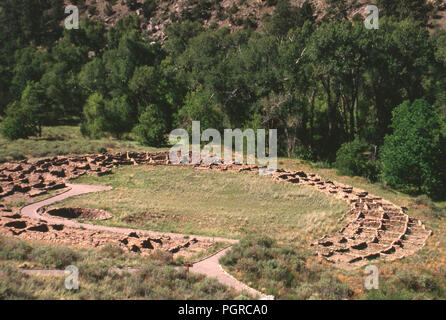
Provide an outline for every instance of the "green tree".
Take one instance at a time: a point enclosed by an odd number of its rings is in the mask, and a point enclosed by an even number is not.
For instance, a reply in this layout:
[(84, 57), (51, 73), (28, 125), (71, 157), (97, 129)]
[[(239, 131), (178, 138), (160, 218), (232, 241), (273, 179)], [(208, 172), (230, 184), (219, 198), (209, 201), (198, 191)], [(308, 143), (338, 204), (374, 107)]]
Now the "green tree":
[(107, 125), (108, 127), (106, 112), (106, 102), (103, 96), (99, 93), (94, 93), (89, 96), (83, 109), (83, 114), (84, 120), (81, 125), (81, 130), (82, 134), (93, 138), (97, 138), (101, 137), (105, 135), (107, 131)]
[(95, 92), (103, 94), (107, 94), (107, 87), (106, 83), (107, 76), (105, 67), (103, 62), (101, 58), (96, 58), (91, 61), (85, 64), (82, 69), (78, 75), (78, 81), (79, 85), (83, 91), (83, 94), (87, 97)]
[(16, 41), (22, 44), (27, 44), (32, 43), (36, 45), (50, 45), (60, 38), (62, 28), (60, 23), (63, 19), (64, 15), (64, 0), (2, 0), (0, 6), (1, 6), (0, 15), (0, 33), (2, 33), (7, 41), (12, 40)]
[(81, 128), (83, 134), (93, 138), (101, 137), (110, 134), (118, 138), (121, 138), (123, 134), (130, 131), (133, 126), (135, 117), (135, 113), (126, 96), (119, 97), (108, 100), (98, 93), (94, 93), (88, 98), (83, 111), (84, 119)]
[(222, 130), (228, 126), (229, 122), (226, 115), (222, 111), (221, 107), (215, 100), (215, 95), (205, 90), (201, 90), (187, 95), (184, 106), (179, 110), (178, 117), (178, 122), (180, 126), (190, 129), (191, 127), (192, 121), (200, 121), (200, 128), (203, 130), (210, 128), (214, 128), (218, 130)]
[(6, 138), (10, 140), (15, 140), (20, 138), (25, 139), (38, 133), (34, 121), (32, 118), (32, 114), (22, 107), (18, 102), (14, 102), (7, 108), (6, 112), (6, 116), (0, 124), (0, 133)]
[(79, 29), (64, 29), (63, 36), (61, 41), (64, 41), (72, 44), (78, 47), (82, 47), (86, 51), (93, 51), (98, 55), (104, 48), (107, 43), (106, 33), (106, 29), (103, 21), (97, 19), (93, 19), (83, 18), (79, 25)]
[(398, 21), (384, 17), (380, 19), (380, 30), (369, 30), (368, 39), (373, 45), (368, 53), (367, 60), (367, 69), (365, 73), (364, 93), (374, 107), (375, 112), (378, 123), (374, 125), (374, 129), (370, 136), (375, 144), (382, 144), (384, 137), (389, 131), (393, 108), (406, 100), (412, 101), (427, 96), (424, 84), (428, 83), (431, 76), (430, 61), (434, 61), (433, 50), (432, 46), (429, 42), (429, 34), (426, 29), (413, 19)]
[(30, 82), (25, 89), (22, 94), (20, 102), (21, 107), (24, 112), (28, 113), (30, 118), (32, 119), (37, 130), (38, 135), (41, 136), (42, 134), (42, 126), (47, 125), (53, 124), (57, 118), (57, 111), (52, 108), (51, 104), (46, 96), (45, 89), (41, 83), (34, 82)]
[(434, 73), (434, 77), (430, 83), (430, 90), (429, 90), (435, 101), (435, 105), (438, 111), (444, 125), (443, 131), (443, 135), (446, 136), (446, 70), (446, 31), (442, 31), (432, 37), (432, 42), (434, 46), (435, 50), (435, 64), (433, 69)]
[(139, 122), (135, 127), (133, 131), (137, 136), (139, 141), (143, 144), (151, 146), (158, 147), (162, 146), (166, 143), (167, 125), (164, 119), (164, 115), (162, 111), (157, 105), (149, 105), (144, 111), (139, 118)]
[(168, 53), (174, 58), (178, 56), (185, 51), (188, 46), (188, 43), (190, 39), (195, 37), (199, 34), (204, 31), (203, 25), (198, 22), (192, 22), (187, 20), (182, 23), (175, 23), (168, 26), (166, 30), (166, 34), (168, 38), (165, 43), (165, 47)]
[(325, 94), (326, 108), (326, 150), (333, 154), (347, 137), (352, 141), (357, 132), (359, 96), (361, 86), (371, 43), (368, 39), (368, 32), (362, 24), (353, 24), (348, 21), (340, 23), (331, 22), (325, 23), (312, 34), (306, 53), (313, 66), (313, 75), (320, 83)]
[(142, 66), (136, 68), (129, 83), (129, 88), (133, 98), (132, 100), (138, 108), (138, 113), (141, 114), (146, 108), (146, 106), (154, 104), (158, 106), (163, 110), (164, 118), (169, 128), (171, 128), (173, 111), (171, 94), (170, 90), (171, 82), (168, 83), (165, 78), (159, 67), (146, 66)]
[(271, 17), (267, 21), (266, 28), (267, 32), (279, 38), (279, 39), (283, 39), (287, 34), (289, 30), (298, 27), (302, 27), (306, 21), (314, 21), (313, 14), (313, 9), (312, 5), (309, 1), (305, 1), (302, 5), (302, 7), (291, 6), (290, 1), (288, 0), (279, 0), (277, 4)]
[(412, 18), (416, 20), (421, 22), (426, 25), (429, 19), (434, 12), (434, 8), (431, 2), (424, 0), (378, 0), (377, 5), (380, 10), (380, 15), (387, 16), (392, 16), (397, 18), (401, 20), (408, 18)]
[(46, 69), (49, 58), (48, 54), (39, 51), (33, 47), (25, 47), (22, 49), (16, 50), (14, 56), (14, 64), (12, 68), (13, 76), (11, 80), (10, 91), (12, 96), (15, 100), (19, 100), (23, 91), (26, 87), (28, 82), (32, 81), (36, 82), (40, 80)]
[(135, 31), (140, 32), (140, 24), (138, 16), (134, 15), (130, 15), (125, 18), (121, 19), (120, 18), (117, 22), (108, 32), (108, 46), (111, 48), (118, 48), (120, 40), (123, 36), (131, 31)]
[(391, 127), (394, 132), (386, 137), (381, 152), (383, 167), (383, 180), (389, 185), (410, 192), (422, 192), (432, 195), (437, 195), (444, 192), (444, 186), (442, 186), (440, 167), (442, 168), (441, 149), (440, 120), (438, 115), (432, 106), (427, 103), (424, 99), (418, 99), (411, 103), (406, 101), (394, 109), (393, 113)]
[(123, 97), (118, 97), (106, 102), (105, 109), (107, 122), (106, 127), (106, 131), (110, 132), (114, 136), (119, 139), (121, 138), (123, 134), (131, 131), (136, 119), (136, 111), (129, 102), (127, 96), (121, 96)]
[(11, 140), (21, 138), (27, 138), (33, 135), (37, 135), (41, 136), (42, 132), (42, 126), (52, 124), (56, 118), (56, 115), (49, 102), (45, 94), (45, 91), (41, 83), (33, 82), (29, 82), (22, 94), (20, 101), (17, 101), (8, 106), (1, 130), (4, 136)]

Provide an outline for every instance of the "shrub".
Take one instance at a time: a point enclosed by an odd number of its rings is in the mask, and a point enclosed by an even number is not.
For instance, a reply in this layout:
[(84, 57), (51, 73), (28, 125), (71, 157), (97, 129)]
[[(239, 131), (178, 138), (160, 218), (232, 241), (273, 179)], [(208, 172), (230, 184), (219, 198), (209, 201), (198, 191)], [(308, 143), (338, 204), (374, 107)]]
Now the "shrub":
[(395, 277), (381, 283), (378, 290), (371, 290), (367, 292), (366, 297), (368, 299), (377, 299), (381, 300), (398, 299), (418, 300), (423, 299), (444, 299), (445, 290), (444, 287), (444, 277), (438, 276), (434, 276), (428, 271), (417, 272), (416, 274), (405, 271), (406, 272), (398, 272)]
[(307, 255), (295, 247), (279, 244), (270, 238), (263, 236), (257, 236), (255, 237), (242, 239), (238, 244), (234, 245), (231, 251), (220, 259), (221, 263), (239, 275), (244, 282), (251, 282), (253, 287), (258, 289), (266, 288), (266, 294), (272, 294), (279, 298), (294, 299), (344, 299), (350, 297), (352, 293), (346, 284), (341, 283), (336, 277), (322, 270), (321, 268), (307, 265)]
[(12, 260), (23, 261), (27, 259), (29, 254), (31, 253), (33, 248), (31, 246), (24, 242), (13, 239), (5, 238), (0, 236), (0, 260)]
[(353, 176), (363, 176), (373, 181), (375, 181), (377, 177), (377, 168), (374, 162), (370, 160), (366, 153), (368, 150), (368, 146), (367, 144), (356, 139), (355, 141), (349, 142), (344, 143), (336, 153), (336, 159), (335, 166), (338, 170), (340, 174), (348, 175)]
[(124, 253), (123, 249), (115, 245), (109, 244), (105, 246), (103, 246), (100, 250), (100, 252), (105, 256), (111, 258), (116, 258), (120, 256)]
[(296, 147), (296, 154), (297, 158), (302, 159), (300, 160), (314, 161), (316, 158), (311, 148), (306, 147), (302, 145), (300, 145)]
[(72, 264), (76, 262), (79, 258), (78, 254), (71, 250), (66, 248), (35, 247), (29, 258), (33, 261), (39, 262), (48, 268), (55, 268), (60, 269)]
[(152, 253), (151, 257), (152, 259), (160, 262), (164, 264), (172, 264), (173, 262), (173, 254), (169, 252), (161, 250), (156, 250)]
[(431, 106), (423, 99), (418, 99), (411, 104), (409, 101), (404, 102), (393, 110), (391, 127), (394, 133), (385, 137), (385, 141), (381, 151), (383, 170), (382, 174), (384, 182), (393, 187), (395, 187), (407, 192), (425, 193), (431, 196), (440, 195), (443, 189), (442, 176), (443, 173), (441, 156), (442, 152), (440, 131), (441, 127), (440, 119), (435, 109)]
[(133, 111), (131, 105), (130, 105), (126, 96), (121, 96), (123, 97), (118, 97), (106, 102), (106, 111), (107, 125), (106, 130), (112, 134), (120, 140), (124, 133), (128, 132), (132, 129), (133, 121)]

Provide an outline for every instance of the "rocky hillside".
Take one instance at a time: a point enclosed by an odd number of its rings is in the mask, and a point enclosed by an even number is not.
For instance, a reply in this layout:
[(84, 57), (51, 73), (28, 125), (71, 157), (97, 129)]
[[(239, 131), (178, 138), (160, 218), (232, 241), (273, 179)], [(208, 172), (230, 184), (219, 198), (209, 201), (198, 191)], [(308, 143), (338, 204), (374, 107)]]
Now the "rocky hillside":
[[(272, 13), (278, 0), (65, 0), (66, 4), (74, 4), (78, 6), (83, 14), (91, 18), (97, 18), (103, 20), (108, 26), (112, 26), (117, 20), (131, 14), (139, 15), (141, 22), (141, 27), (149, 33), (158, 38), (164, 38), (165, 29), (170, 23), (182, 21), (187, 19), (199, 21), (205, 26), (215, 28), (226, 26), (234, 30), (246, 27), (261, 28), (264, 15)], [(358, 14), (364, 14), (364, 7), (371, 1), (363, 0), (347, 0), (348, 14), (351, 18)], [(310, 0), (315, 9), (315, 14), (319, 19), (323, 18), (327, 11), (327, 4), (325, 0)], [(446, 28), (446, 15), (444, 11), (439, 11), (437, 19), (432, 23), (437, 27)], [(290, 4), (294, 6), (301, 6), (306, 0), (290, 0)], [(438, 0), (426, 0), (433, 3)]]

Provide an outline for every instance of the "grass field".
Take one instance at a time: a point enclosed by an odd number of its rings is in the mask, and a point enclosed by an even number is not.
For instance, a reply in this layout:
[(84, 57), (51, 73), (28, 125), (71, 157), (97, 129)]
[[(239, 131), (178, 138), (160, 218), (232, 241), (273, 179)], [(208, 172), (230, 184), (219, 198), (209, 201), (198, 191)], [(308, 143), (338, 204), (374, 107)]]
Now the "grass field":
[(58, 126), (54, 127), (43, 127), (42, 137), (33, 137), (27, 140), (21, 139), (14, 141), (8, 141), (0, 136), (0, 162), (15, 160), (19, 160), (27, 158), (37, 158), (61, 155), (91, 153), (98, 153), (106, 151), (125, 151), (129, 150), (142, 151), (155, 151), (155, 148), (142, 146), (134, 141), (119, 140), (108, 138), (93, 140), (83, 137), (78, 126)]
[[(175, 269), (172, 263), (172, 256), (164, 252), (157, 252), (149, 258), (123, 252), (120, 248), (111, 246), (104, 247), (99, 250), (81, 250), (58, 246), (46, 246), (39, 243), (30, 243), (14, 239), (0, 237), (0, 300), (9, 299), (176, 299), (242, 299), (248, 296), (227, 288), (212, 279), (186, 272), (185, 269)], [(79, 290), (67, 290), (64, 285), (65, 276), (44, 276), (22, 274), (21, 268), (31, 269), (54, 268), (62, 270), (69, 265), (75, 265), (79, 270)], [(114, 268), (130, 268), (140, 269), (136, 272), (120, 274), (109, 271)]]
[(225, 172), (197, 171), (190, 167), (139, 166), (117, 168), (116, 174), (102, 177), (84, 177), (75, 182), (108, 185), (112, 186), (113, 190), (97, 194), (84, 195), (68, 199), (54, 206), (72, 206), (103, 209), (112, 213), (114, 218), (104, 223), (117, 226), (128, 226), (160, 231), (238, 238), (249, 235), (261, 234), (270, 235), (279, 240), (297, 244), (316, 238), (337, 228), (339, 219), (347, 209), (347, 205), (341, 201), (325, 195), (309, 187), (274, 182), (270, 177)]

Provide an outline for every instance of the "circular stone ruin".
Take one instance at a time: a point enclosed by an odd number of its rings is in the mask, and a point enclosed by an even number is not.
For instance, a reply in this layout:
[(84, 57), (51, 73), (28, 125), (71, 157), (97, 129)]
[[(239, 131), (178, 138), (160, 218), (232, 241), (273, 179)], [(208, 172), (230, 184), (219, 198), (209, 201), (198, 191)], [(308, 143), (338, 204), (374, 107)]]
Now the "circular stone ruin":
[(97, 209), (81, 208), (55, 208), (48, 210), (44, 210), (44, 213), (48, 215), (62, 218), (71, 219), (96, 220), (107, 220), (113, 218), (113, 215), (106, 211)]

